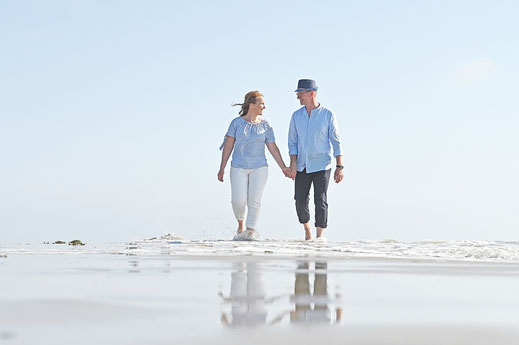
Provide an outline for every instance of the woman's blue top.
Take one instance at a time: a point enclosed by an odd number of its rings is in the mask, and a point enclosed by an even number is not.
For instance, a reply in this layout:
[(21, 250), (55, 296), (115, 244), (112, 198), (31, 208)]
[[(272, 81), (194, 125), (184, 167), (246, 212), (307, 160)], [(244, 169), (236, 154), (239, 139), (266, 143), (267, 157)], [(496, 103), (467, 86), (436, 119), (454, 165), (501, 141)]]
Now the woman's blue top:
[[(258, 123), (251, 123), (239, 116), (230, 123), (226, 136), (235, 138), (234, 150), (233, 152), (231, 166), (236, 168), (249, 169), (253, 169), (268, 166), (265, 154), (265, 144), (270, 143), (275, 141), (274, 133), (273, 129), (267, 121), (263, 119)], [(219, 149), (222, 150), (226, 140)]]

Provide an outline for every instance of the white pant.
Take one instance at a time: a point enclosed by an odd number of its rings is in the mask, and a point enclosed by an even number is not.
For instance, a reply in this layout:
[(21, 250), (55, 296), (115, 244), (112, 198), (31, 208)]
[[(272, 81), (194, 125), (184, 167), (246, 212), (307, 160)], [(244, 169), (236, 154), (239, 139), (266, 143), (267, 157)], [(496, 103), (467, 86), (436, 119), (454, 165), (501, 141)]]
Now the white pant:
[[(232, 195), (232, 205), (235, 216), (237, 220), (244, 220), (247, 213), (246, 228), (257, 229), (258, 222), (261, 205), (262, 194), (268, 177), (268, 167), (266, 166), (255, 169), (244, 169), (231, 167), (230, 175)], [(248, 208), (248, 213), (246, 209), (246, 205)]]

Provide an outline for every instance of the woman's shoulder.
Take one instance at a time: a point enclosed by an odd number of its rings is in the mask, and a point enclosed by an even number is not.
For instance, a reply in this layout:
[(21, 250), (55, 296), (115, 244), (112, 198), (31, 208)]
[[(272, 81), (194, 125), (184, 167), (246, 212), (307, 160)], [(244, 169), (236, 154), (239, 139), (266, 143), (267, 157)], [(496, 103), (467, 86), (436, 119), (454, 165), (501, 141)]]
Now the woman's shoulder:
[(269, 128), (273, 127), (270, 124), (266, 119), (262, 118), (260, 123), (266, 127)]
[(231, 124), (235, 125), (239, 124), (243, 122), (243, 120), (241, 116), (239, 116), (235, 117), (235, 118), (231, 120)]

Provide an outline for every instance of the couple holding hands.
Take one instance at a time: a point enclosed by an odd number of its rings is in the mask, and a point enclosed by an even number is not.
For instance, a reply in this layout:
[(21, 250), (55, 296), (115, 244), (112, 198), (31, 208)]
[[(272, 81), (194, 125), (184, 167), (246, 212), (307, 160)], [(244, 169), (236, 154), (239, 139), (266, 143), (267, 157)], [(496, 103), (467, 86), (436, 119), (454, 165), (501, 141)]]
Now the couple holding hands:
[(315, 80), (301, 79), (295, 92), (302, 107), (293, 113), (289, 128), (288, 143), (290, 159), (290, 167), (286, 166), (276, 144), (273, 129), (267, 121), (261, 117), (265, 106), (264, 96), (258, 91), (247, 92), (243, 103), (235, 105), (241, 106), (240, 115), (231, 122), (221, 148), (222, 156), (218, 180), (223, 182), (225, 168), (232, 152), (232, 157), (230, 174), (232, 207), (239, 226), (233, 240), (259, 240), (259, 234), (257, 229), (262, 195), (268, 176), (268, 167), (265, 155), (265, 144), (285, 176), (295, 180), (295, 202), (298, 219), (305, 229), (305, 241), (313, 238), (310, 224), (309, 195), (312, 183), (314, 188), (315, 219), (316, 237), (321, 239), (327, 226), (328, 213), (327, 192), (332, 166), (332, 149), (336, 162), (334, 181), (339, 184), (343, 178), (342, 150), (335, 113), (317, 102), (317, 86)]

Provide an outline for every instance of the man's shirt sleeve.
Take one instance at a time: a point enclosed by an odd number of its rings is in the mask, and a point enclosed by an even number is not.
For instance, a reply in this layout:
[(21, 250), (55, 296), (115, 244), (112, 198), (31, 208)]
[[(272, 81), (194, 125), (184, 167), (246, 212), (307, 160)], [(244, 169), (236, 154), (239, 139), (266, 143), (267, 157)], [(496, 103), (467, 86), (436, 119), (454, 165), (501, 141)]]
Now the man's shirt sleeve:
[(289, 155), (298, 155), (298, 137), (295, 122), (295, 114), (293, 114), (290, 123), (288, 137), (288, 141)]
[(329, 135), (330, 141), (332, 145), (335, 158), (337, 156), (343, 155), (342, 154), (342, 149), (339, 132), (337, 120), (334, 112), (332, 111), (331, 113), (332, 115), (329, 128)]

